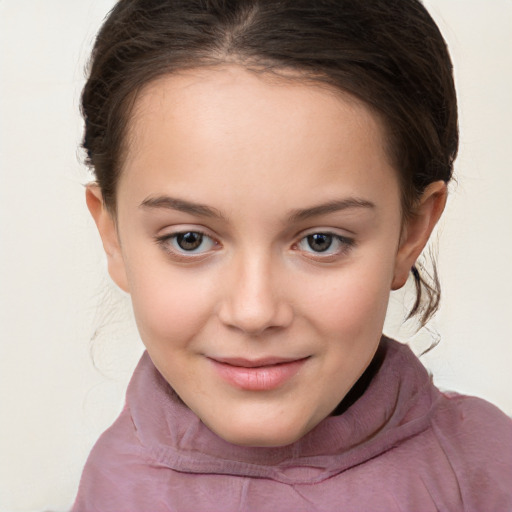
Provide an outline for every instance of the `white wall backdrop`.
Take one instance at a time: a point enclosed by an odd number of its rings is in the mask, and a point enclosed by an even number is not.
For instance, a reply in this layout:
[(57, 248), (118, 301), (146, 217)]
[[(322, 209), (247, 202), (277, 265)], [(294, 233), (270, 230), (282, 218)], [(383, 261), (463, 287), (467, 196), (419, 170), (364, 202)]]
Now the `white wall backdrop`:
[[(124, 389), (142, 349), (129, 314), (128, 300), (109, 285), (100, 243), (86, 211), (82, 184), (89, 179), (77, 152), (81, 131), (77, 100), (84, 81), (83, 69), (93, 36), (114, 0), (0, 0), (0, 479), (0, 512), (63, 511), (71, 506), (85, 459), (96, 438), (114, 419), (122, 406)], [(422, 359), (439, 386), (486, 398), (512, 415), (512, 125), (512, 0), (430, 0), (426, 2), (449, 42), (455, 64), (461, 114), (461, 150), (456, 168), (457, 180), (439, 234), (439, 260), (444, 302), (435, 324), (442, 337), (439, 346)], [(410, 341), (419, 352), (429, 341), (429, 333), (421, 333)], [(399, 298), (393, 300), (400, 316)]]

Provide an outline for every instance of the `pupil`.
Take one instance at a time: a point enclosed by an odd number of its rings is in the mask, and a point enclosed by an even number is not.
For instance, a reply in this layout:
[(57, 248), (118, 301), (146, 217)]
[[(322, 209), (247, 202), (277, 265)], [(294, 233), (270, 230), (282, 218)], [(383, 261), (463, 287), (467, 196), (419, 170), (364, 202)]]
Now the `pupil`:
[(317, 252), (323, 252), (330, 248), (332, 241), (332, 235), (319, 233), (317, 234), (309, 235), (307, 238), (308, 244), (310, 248)]
[(177, 243), (181, 249), (189, 251), (197, 249), (202, 243), (203, 235), (199, 233), (191, 232), (180, 234), (177, 237)]

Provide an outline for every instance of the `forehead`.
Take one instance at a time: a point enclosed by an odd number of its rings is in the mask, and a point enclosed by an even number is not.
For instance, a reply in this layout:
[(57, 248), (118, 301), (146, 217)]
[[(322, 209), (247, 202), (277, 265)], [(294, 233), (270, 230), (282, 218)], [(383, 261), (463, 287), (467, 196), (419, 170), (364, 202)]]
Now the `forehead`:
[(375, 190), (382, 190), (382, 186), (396, 186), (396, 181), (385, 151), (385, 134), (379, 118), (357, 99), (325, 85), (302, 82), (266, 74), (257, 74), (236, 66), (202, 68), (162, 77), (145, 87), (136, 100), (129, 124), (127, 147), (120, 185), (135, 181), (140, 192), (154, 193), (156, 189), (196, 187), (195, 194), (212, 191), (215, 186), (228, 187), (232, 198), (235, 192), (262, 190), (268, 198), (278, 191), (303, 195), (312, 189), (324, 194), (335, 183), (344, 183), (347, 193), (371, 181)]

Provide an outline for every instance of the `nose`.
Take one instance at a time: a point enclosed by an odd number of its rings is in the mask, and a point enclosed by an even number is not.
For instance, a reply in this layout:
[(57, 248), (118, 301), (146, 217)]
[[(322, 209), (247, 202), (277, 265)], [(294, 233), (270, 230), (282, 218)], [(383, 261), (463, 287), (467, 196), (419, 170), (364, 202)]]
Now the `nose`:
[(224, 292), (219, 311), (219, 318), (226, 325), (250, 335), (257, 336), (269, 331), (287, 327), (291, 323), (293, 316), (293, 307), (285, 298), (287, 293), (283, 288), (278, 269), (274, 269), (271, 263), (262, 257), (253, 256), (248, 258), (241, 258), (237, 261), (231, 263), (229, 273), (223, 287)]

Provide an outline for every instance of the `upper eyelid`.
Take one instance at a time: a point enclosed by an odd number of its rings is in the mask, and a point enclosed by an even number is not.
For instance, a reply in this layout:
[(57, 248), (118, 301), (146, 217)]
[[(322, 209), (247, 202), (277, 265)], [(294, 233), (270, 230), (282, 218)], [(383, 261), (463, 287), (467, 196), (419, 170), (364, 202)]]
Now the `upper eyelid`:
[(170, 238), (177, 235), (191, 232), (192, 233), (197, 233), (210, 238), (217, 241), (219, 237), (213, 234), (211, 230), (205, 227), (201, 226), (196, 226), (192, 225), (188, 228), (185, 224), (185, 227), (181, 227), (168, 226), (163, 228), (158, 231), (163, 233), (154, 236), (158, 239)]
[[(160, 229), (165, 232), (154, 237), (158, 242), (166, 239), (170, 239), (180, 234), (183, 234), (189, 232), (198, 233), (213, 240), (217, 244), (221, 244), (220, 237), (212, 233), (211, 230), (203, 226), (186, 226), (168, 227)], [(295, 235), (293, 237), (293, 245), (297, 244), (305, 238), (314, 234), (322, 234), (331, 235), (336, 238), (345, 240), (346, 241), (355, 242), (353, 233), (346, 229), (336, 228), (329, 227), (329, 228), (316, 227), (303, 230)], [(172, 228), (172, 230), (167, 231), (168, 228)], [(349, 231), (349, 235), (345, 234)]]
[(309, 234), (318, 233), (326, 233), (344, 236), (348, 238), (356, 236), (359, 229), (350, 228), (346, 226), (335, 226), (327, 224), (326, 225), (320, 224), (310, 224), (311, 227), (307, 227), (299, 230), (296, 236), (300, 236), (301, 233)]
[(344, 243), (347, 245), (353, 245), (355, 244), (355, 240), (353, 238), (326, 231), (316, 231), (318, 232), (313, 232), (304, 236), (300, 237), (296, 243), (297, 245), (304, 240), (310, 236), (316, 234), (321, 234), (328, 235), (333, 237), (333, 239), (337, 239), (340, 243)]
[[(336, 228), (311, 228), (302, 231), (295, 235), (295, 240), (300, 241), (305, 238), (312, 235), (317, 234), (322, 234), (331, 235), (335, 237), (342, 238), (346, 240), (354, 240), (356, 234), (346, 229)], [(344, 234), (348, 232), (350, 234)]]
[(163, 243), (166, 241), (175, 239), (181, 234), (191, 233), (195, 233), (200, 234), (203, 238), (207, 238), (211, 240), (215, 246), (220, 245), (220, 244), (216, 238), (209, 235), (209, 234), (199, 231), (195, 230), (186, 230), (182, 231), (178, 231), (166, 234), (160, 235), (155, 237), (156, 243)]

